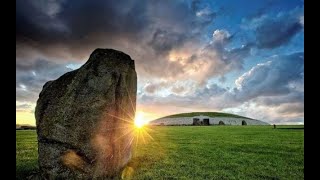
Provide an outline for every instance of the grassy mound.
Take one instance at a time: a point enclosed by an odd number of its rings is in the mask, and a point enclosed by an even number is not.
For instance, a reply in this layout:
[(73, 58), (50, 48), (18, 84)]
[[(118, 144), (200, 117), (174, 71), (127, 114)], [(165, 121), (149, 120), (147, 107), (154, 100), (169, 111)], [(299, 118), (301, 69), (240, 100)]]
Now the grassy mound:
[(212, 117), (226, 117), (241, 118), (252, 119), (250, 118), (249, 118), (233, 114), (217, 112), (192, 112), (190, 113), (183, 113), (171, 115), (163, 117), (164, 118), (170, 118), (187, 117), (200, 116), (200, 115)]

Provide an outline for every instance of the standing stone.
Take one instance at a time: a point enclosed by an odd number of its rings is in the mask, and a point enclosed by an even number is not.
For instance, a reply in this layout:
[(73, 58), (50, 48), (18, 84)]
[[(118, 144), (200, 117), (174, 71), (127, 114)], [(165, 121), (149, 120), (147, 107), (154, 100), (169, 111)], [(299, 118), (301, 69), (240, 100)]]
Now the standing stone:
[(90, 56), (89, 60), (79, 69), (66, 73), (56, 80), (47, 82), (43, 87), (38, 99), (35, 114), (37, 127), (38, 141), (39, 162), (40, 174), (43, 179), (99, 179), (110, 178), (118, 176), (131, 158), (131, 146), (133, 138), (133, 119), (135, 115), (136, 101), (137, 79), (134, 62), (129, 56), (122, 52), (110, 49), (96, 49)]

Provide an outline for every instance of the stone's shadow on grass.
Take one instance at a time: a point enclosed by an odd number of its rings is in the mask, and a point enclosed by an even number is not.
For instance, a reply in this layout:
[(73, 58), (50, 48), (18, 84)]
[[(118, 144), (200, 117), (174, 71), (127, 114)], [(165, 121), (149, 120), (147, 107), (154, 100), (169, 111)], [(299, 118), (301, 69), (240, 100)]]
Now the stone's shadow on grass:
[(24, 167), (19, 167), (21, 168), (17, 169), (16, 174), (16, 179), (29, 179), (36, 180), (41, 179), (39, 175), (39, 171), (38, 167), (31, 168), (25, 167), (27, 166), (25, 163)]
[[(155, 163), (155, 159), (154, 157), (146, 156), (136, 156), (138, 157), (133, 157), (126, 166), (122, 172), (121, 177), (121, 179), (131, 179), (133, 178), (135, 174), (140, 173), (136, 171), (138, 170), (143, 170), (144, 173), (145, 171)], [(160, 160), (159, 158), (158, 160)]]
[(41, 178), (39, 170), (36, 171), (28, 172), (29, 173), (25, 175), (27, 176), (25, 176), (27, 180), (41, 180)]
[(35, 178), (34, 178), (38, 172), (34, 172), (27, 169), (23, 169), (21, 170), (16, 172), (17, 174), (16, 179), (37, 179)]

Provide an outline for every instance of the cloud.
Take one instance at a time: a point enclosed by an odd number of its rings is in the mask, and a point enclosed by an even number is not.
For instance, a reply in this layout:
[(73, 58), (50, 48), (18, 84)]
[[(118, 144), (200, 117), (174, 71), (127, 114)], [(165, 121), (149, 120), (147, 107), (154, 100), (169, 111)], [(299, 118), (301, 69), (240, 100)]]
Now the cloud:
[(160, 83), (156, 84), (146, 84), (144, 88), (144, 92), (151, 94), (155, 93), (157, 91), (162, 89), (162, 87), (166, 84)]
[(27, 103), (19, 104), (17, 102), (16, 107), (16, 111), (20, 112), (24, 112), (29, 111), (30, 112), (33, 106), (31, 104)]
[(17, 112), (30, 113), (34, 113), (35, 105), (35, 103), (28, 102), (24, 101), (16, 101), (16, 110)]
[[(33, 49), (35, 54), (41, 54), (48, 58), (48, 57), (61, 59), (76, 60), (87, 58), (88, 54), (96, 48), (105, 46), (117, 39), (127, 38), (134, 41), (139, 39), (143, 29), (147, 28), (150, 23), (146, 15), (146, 3), (138, 3), (132, 0), (122, 1), (88, 1), (84, 0), (74, 1), (44, 1), (36, 6), (30, 1), (24, 1), (18, 0), (16, 8), (16, 37), (18, 57), (23, 57), (22, 54), (25, 48)], [(47, 9), (58, 7), (53, 17), (47, 14)]]
[(250, 29), (254, 30), (256, 44), (258, 48), (267, 49), (277, 48), (278, 47), (289, 43), (292, 38), (303, 29), (304, 24), (303, 15), (303, 8), (298, 7), (288, 12), (281, 12), (277, 14), (261, 14), (258, 16), (251, 17), (249, 18), (243, 19), (242, 28), (246, 29)]
[[(227, 30), (216, 29), (213, 33), (213, 38), (211, 42), (205, 43), (193, 38), (179, 41), (178, 35), (171, 35), (176, 38), (170, 38), (171, 36), (165, 31), (156, 31), (160, 34), (156, 34), (150, 44), (153, 49), (158, 49), (159, 54), (147, 52), (146, 54), (140, 54), (144, 57), (137, 61), (137, 66), (138, 74), (148, 75), (149, 78), (160, 78), (161, 80), (171, 84), (178, 81), (192, 81), (200, 86), (205, 85), (208, 79), (215, 77), (220, 77), (234, 70), (241, 70), (245, 58), (249, 56), (252, 45), (249, 44), (227, 49), (226, 47), (233, 37)], [(148, 85), (148, 90), (155, 89), (154, 86)]]
[(273, 48), (288, 43), (291, 38), (302, 29), (300, 23), (295, 21), (288, 20), (284, 21), (276, 21), (270, 20), (268, 21), (267, 21), (256, 29), (256, 36), (259, 49), (260, 48)]
[(287, 104), (294, 103), (303, 103), (304, 101), (304, 94), (303, 90), (302, 92), (291, 90), (291, 92), (287, 94), (282, 95), (270, 96), (261, 96), (254, 99), (254, 101), (255, 103), (267, 106), (276, 106), (287, 103)]
[(16, 108), (17, 110), (22, 109), (28, 109), (32, 107), (30, 104), (25, 103), (25, 104), (16, 105)]
[[(193, 12), (194, 12), (197, 17), (201, 19), (201, 23), (204, 25), (205, 25), (212, 22), (217, 15), (217, 12), (215, 12), (211, 9), (209, 4), (199, 0), (193, 0), (191, 4), (191, 8)], [(198, 25), (200, 25), (199, 23)]]
[(185, 88), (182, 86), (175, 86), (171, 88), (171, 91), (176, 94), (178, 95), (184, 92), (185, 92)]
[[(210, 62), (199, 60), (195, 60), (193, 65), (182, 64), (178, 59), (183, 59), (183, 56), (173, 60), (171, 55), (178, 51), (187, 53), (187, 59), (194, 59), (196, 52), (202, 49), (205, 43), (202, 38), (202, 34), (217, 15), (215, 11), (207, 4), (203, 2), (193, 2), (190, 4), (185, 1), (136, 1), (132, 0), (118, 1), (88, 1), (84, 0), (76, 1), (46, 1), (36, 5), (33, 1), (26, 1), (18, 0), (16, 10), (16, 57), (18, 61), (42, 59), (63, 63), (72, 61), (74, 63), (84, 63), (88, 58), (91, 52), (97, 47), (117, 49), (129, 54), (135, 61), (138, 74), (142, 76), (148, 76), (156, 78), (163, 78), (167, 80), (175, 76), (184, 77), (194, 69), (204, 65)], [(193, 75), (195, 80), (199, 79), (197, 75)]]
[[(239, 114), (248, 117), (261, 120), (267, 122), (271, 124), (282, 124), (303, 123), (304, 121), (304, 112), (303, 103), (289, 104), (284, 103), (277, 106), (267, 106), (254, 103), (250, 102), (246, 102), (235, 108), (231, 108), (227, 110), (226, 111), (226, 112)], [(288, 110), (287, 112), (285, 111)]]
[(44, 1), (40, 1), (40, 2), (36, 0), (30, 0), (31, 5), (33, 6), (41, 12), (51, 17), (54, 17), (60, 12), (61, 8), (61, 3), (63, 3), (63, 0), (58, 0)]
[[(225, 98), (225, 94), (227, 93), (227, 89), (221, 87), (216, 84), (212, 84), (207, 87), (198, 88), (190, 87), (187, 85), (184, 86), (168, 85), (168, 89), (172, 92), (166, 96), (160, 98), (153, 94), (141, 94), (139, 98), (141, 105), (146, 105), (150, 104), (159, 106), (162, 105), (167, 105), (180, 107), (187, 108), (202, 108), (215, 109), (217, 110), (227, 106), (230, 101), (224, 102)], [(186, 94), (184, 91), (193, 91)]]
[(248, 44), (240, 47), (234, 48), (229, 50), (227, 49), (219, 43), (215, 42), (207, 46), (198, 54), (198, 58), (208, 63), (206, 66), (208, 69), (208, 73), (204, 74), (210, 77), (223, 75), (233, 70), (241, 70), (245, 58), (250, 55), (250, 52), (252, 45)]
[(213, 41), (214, 43), (218, 43), (225, 44), (225, 40), (226, 41), (230, 40), (231, 35), (230, 34), (228, 31), (224, 30), (215, 30), (213, 33)]
[(286, 55), (281, 55), (270, 57), (265, 63), (261, 63), (255, 66), (238, 78), (235, 82), (237, 87), (230, 92), (231, 102), (237, 102), (233, 105), (241, 105), (236, 109), (242, 114), (250, 117), (264, 119), (272, 123), (280, 123), (303, 122), (304, 110), (304, 53), (299, 52)]
[(146, 84), (143, 88), (143, 90), (144, 94), (151, 95), (158, 95), (160, 94), (164, 96), (171, 94), (180, 95), (184, 95), (185, 93), (189, 93), (195, 88), (191, 86), (194, 84), (192, 82), (182, 81), (176, 82), (174, 83), (170, 81), (160, 81), (162, 82), (146, 83)]
[(167, 52), (183, 43), (184, 39), (185, 41), (185, 36), (182, 34), (173, 32), (169, 32), (165, 30), (158, 29), (153, 35), (152, 39), (149, 43), (155, 51), (160, 53), (163, 52)]
[(277, 95), (288, 94), (294, 87), (290, 87), (290, 83), (300, 82), (304, 77), (304, 53), (295, 53), (289, 55), (275, 56), (271, 57), (267, 62), (259, 64), (238, 78), (235, 82), (237, 86), (236, 98), (239, 100), (246, 100), (254, 98), (260, 96), (272, 96)]
[[(172, 90), (167, 95), (159, 97), (159, 94), (148, 94), (142, 93), (139, 98), (141, 107), (152, 105), (159, 107), (168, 105), (173, 106), (182, 111), (192, 109), (197, 109), (213, 111), (225, 111), (263, 120), (274, 123), (283, 122), (302, 122), (304, 113), (304, 53), (299, 52), (286, 55), (278, 55), (267, 58), (265, 63), (258, 64), (242, 75), (235, 81), (236, 88), (231, 89), (222, 87), (214, 83), (208, 84), (202, 87), (189, 85), (178, 86), (173, 83), (161, 84), (155, 84), (152, 86), (154, 91), (166, 89)], [(180, 87), (185, 93), (175, 92), (175, 87)]]
[(304, 15), (303, 15), (299, 17), (299, 21), (302, 26), (304, 27)]
[[(191, 111), (196, 108), (204, 110), (226, 110), (230, 108), (237, 108), (240, 113), (248, 113), (244, 104), (248, 103), (251, 109), (255, 110), (268, 111), (273, 113), (263, 115), (268, 119), (285, 118), (286, 121), (299, 121), (303, 115), (301, 115), (304, 88), (303, 83), (303, 61), (298, 60), (298, 54), (275, 56), (261, 63), (242, 75), (236, 82), (236, 88), (220, 87), (221, 83), (216, 84), (209, 80), (220, 77), (220, 82), (233, 79), (227, 75), (231, 72), (241, 72), (246, 59), (251, 56), (252, 48), (256, 48), (258, 54), (263, 49), (271, 49), (286, 45), (298, 33), (303, 29), (304, 23), (303, 8), (298, 8), (282, 13), (269, 12), (267, 7), (276, 4), (271, 2), (250, 17), (243, 19), (241, 26), (247, 32), (240, 34), (233, 24), (225, 25), (220, 22), (228, 19), (221, 19), (221, 7), (216, 6), (210, 1), (194, 0), (190, 1), (122, 0), (124, 1), (76, 0), (28, 1), (16, 0), (16, 96), (18, 101), (27, 103), (35, 102), (45, 82), (56, 78), (67, 72), (77, 68), (87, 60), (91, 52), (97, 48), (112, 48), (120, 50), (130, 55), (135, 61), (137, 73), (139, 77), (138, 82), (139, 102), (145, 109), (153, 107), (168, 112), (185, 111)], [(250, 32), (254, 37), (252, 41), (248, 41)]]
[[(141, 31), (146, 23), (148, 23), (148, 18), (143, 14), (145, 13), (146, 3), (137, 3), (131, 0), (117, 2), (119, 1), (88, 1), (84, 0), (70, 1), (45, 1), (40, 3), (36, 3), (33, 1), (27, 1), (17, 0), (17, 18), (18, 22), (15, 24), (19, 25), (16, 29), (16, 35), (24, 35), (34, 40), (40, 41), (51, 42), (74, 40), (90, 34), (90, 33), (94, 32), (133, 33)], [(50, 30), (42, 27), (43, 24), (51, 25), (56, 23), (58, 21), (62, 23), (73, 33), (67, 33), (59, 31), (55, 29)], [(25, 24), (29, 24), (32, 26), (20, 26)], [(55, 34), (49, 34), (53, 31), (57, 31)], [(131, 16), (136, 18), (127, 18)], [(54, 14), (54, 18), (50, 17)]]
[(42, 54), (47, 57), (62, 59), (67, 58), (75, 60), (84, 60), (92, 50), (98, 47), (121, 47), (122, 50), (131, 49), (135, 49), (136, 46), (144, 48), (151, 44), (155, 51), (171, 50), (172, 46), (177, 45), (182, 42), (187, 38), (192, 38), (197, 35), (208, 25), (209, 21), (203, 19), (203, 16), (212, 16), (211, 21), (214, 13), (207, 6), (207, 11), (199, 18), (187, 2), (179, 1), (149, 1), (143, 0), (139, 1), (131, 0), (117, 1), (113, 0), (107, 1), (94, 0), (90, 1), (85, 0), (55, 1), (44, 1), (40, 3), (35, 3), (35, 1), (28, 1), (18, 0), (16, 8), (16, 29), (17, 57), (23, 57), (24, 49), (28, 48), (33, 49), (35, 54)]
[(48, 61), (41, 59), (31, 62), (27, 62), (17, 61), (16, 66), (16, 97), (17, 101), (35, 102), (43, 86), (47, 81), (56, 79), (65, 73), (71, 71), (72, 69), (66, 67), (66, 64), (59, 64)]
[[(230, 42), (233, 36), (225, 29), (214, 29), (212, 45), (202, 40), (203, 33), (218, 15), (211, 5), (205, 2), (193, 1), (189, 4), (184, 1), (145, 1), (139, 2), (131, 0), (121, 1), (56, 1), (44, 2), (35, 5), (33, 1), (18, 1), (17, 3), (16, 34), (16, 55), (18, 61), (34, 61), (39, 58), (57, 62), (61, 64), (69, 62), (76, 63), (84, 63), (95, 48), (100, 47), (117, 49), (129, 54), (135, 60), (138, 76), (147, 76), (151, 78), (157, 78), (171, 82), (175, 80), (188, 81), (186, 80), (198, 81), (200, 85), (204, 85), (207, 80), (216, 76), (221, 76), (235, 69), (242, 69), (243, 59), (249, 55), (250, 45), (226, 50), (225, 46)], [(146, 89), (152, 91), (151, 84)]]

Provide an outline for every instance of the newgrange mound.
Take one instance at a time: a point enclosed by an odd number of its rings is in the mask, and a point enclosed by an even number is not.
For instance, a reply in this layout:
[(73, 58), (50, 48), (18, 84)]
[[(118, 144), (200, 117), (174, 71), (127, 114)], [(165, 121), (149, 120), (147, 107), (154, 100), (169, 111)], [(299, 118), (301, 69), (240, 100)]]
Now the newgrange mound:
[(270, 125), (267, 123), (259, 120), (241, 116), (233, 114), (217, 112), (193, 112), (189, 113), (183, 113), (167, 116), (154, 120), (149, 123), (151, 125), (208, 125), (261, 125)]

